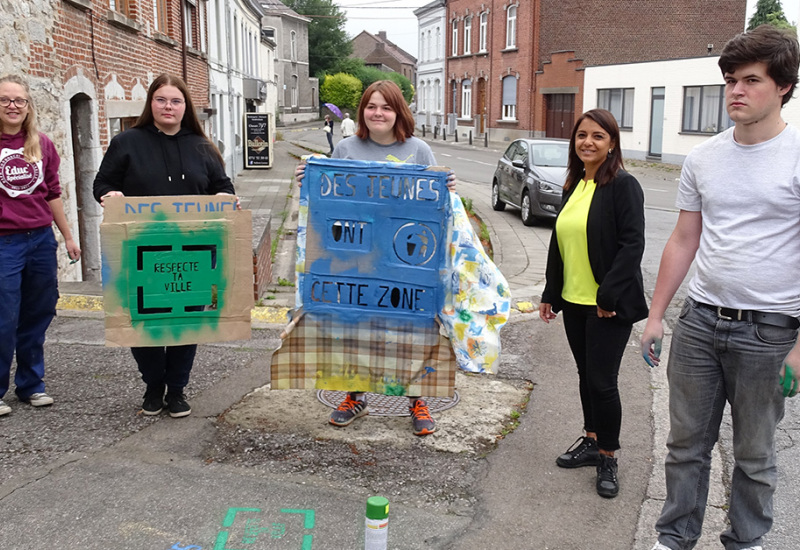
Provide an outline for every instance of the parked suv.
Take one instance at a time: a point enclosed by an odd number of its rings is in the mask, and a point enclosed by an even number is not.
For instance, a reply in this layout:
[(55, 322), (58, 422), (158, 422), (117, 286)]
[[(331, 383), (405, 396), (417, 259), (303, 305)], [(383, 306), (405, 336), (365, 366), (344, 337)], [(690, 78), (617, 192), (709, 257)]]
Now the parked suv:
[(547, 139), (518, 139), (511, 143), (499, 161), (493, 178), (491, 196), (492, 207), (497, 211), (503, 211), (507, 204), (520, 209), (523, 223), (527, 226), (534, 225), (537, 220), (555, 218), (561, 203), (562, 191), (565, 183), (569, 141), (549, 138)]

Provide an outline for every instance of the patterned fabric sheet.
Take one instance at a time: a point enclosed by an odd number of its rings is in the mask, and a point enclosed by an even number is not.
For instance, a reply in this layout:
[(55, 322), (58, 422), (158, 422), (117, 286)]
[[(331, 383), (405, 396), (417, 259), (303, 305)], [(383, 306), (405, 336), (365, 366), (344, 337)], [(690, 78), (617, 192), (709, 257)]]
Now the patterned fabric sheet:
[[(448, 252), (446, 269), (442, 270), (442, 282), (446, 291), (445, 304), (438, 316), (442, 329), (434, 322), (428, 327), (421, 327), (419, 321), (408, 327), (410, 334), (389, 333), (376, 319), (355, 325), (335, 323), (332, 319), (319, 319), (309, 314), (302, 315), (302, 294), (305, 272), (305, 257), (308, 203), (301, 195), (298, 219), (296, 261), (296, 308), (286, 337), (280, 348), (272, 355), (272, 389), (298, 388), (361, 391), (357, 386), (370, 388), (363, 390), (386, 394), (403, 394), (392, 383), (404, 380), (417, 385), (425, 373), (431, 376), (430, 368), (436, 369), (436, 376), (418, 394), (414, 384), (406, 388), (405, 395), (452, 396), (455, 369), (445, 370), (443, 364), (425, 366), (424, 361), (444, 361), (443, 347), (448, 347), (449, 362), (454, 359), (459, 369), (476, 373), (492, 373), (499, 358), (501, 347), (499, 331), (509, 318), (511, 297), (505, 278), (485, 252), (458, 195), (450, 192), (452, 212), (448, 225)], [(403, 346), (384, 346), (381, 341), (412, 343), (415, 337), (421, 339), (437, 349), (422, 351), (408, 364), (408, 353)], [(347, 352), (334, 339), (344, 332), (349, 333)], [(370, 356), (379, 349), (378, 356), (353, 359), (353, 349)], [(445, 373), (450, 381), (443, 386), (437, 379)], [(364, 371), (354, 372), (354, 365), (368, 365)], [(358, 344), (353, 338), (364, 339), (365, 344)], [(436, 393), (440, 388), (446, 386), (446, 393)], [(439, 343), (432, 343), (434, 334)]]
[(388, 395), (401, 395), (443, 397), (453, 397), (456, 367), (454, 353), (447, 338), (440, 334), (439, 324), (433, 319), (426, 323), (418, 321), (399, 321), (378, 317), (356, 323), (342, 323), (333, 313), (300, 313), (296, 325), (284, 339), (282, 345), (273, 355), (271, 366), (271, 389), (324, 389), (342, 391), (370, 392)]

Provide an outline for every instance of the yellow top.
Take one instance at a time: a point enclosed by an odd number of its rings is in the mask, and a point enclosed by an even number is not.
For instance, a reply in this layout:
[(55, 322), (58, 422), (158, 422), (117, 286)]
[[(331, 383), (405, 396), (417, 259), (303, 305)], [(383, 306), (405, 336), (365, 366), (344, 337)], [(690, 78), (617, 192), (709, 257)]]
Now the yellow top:
[(584, 181), (582, 178), (557, 218), (556, 224), (557, 240), (564, 267), (564, 282), (562, 290), (562, 298), (569, 302), (584, 305), (596, 305), (596, 294), (599, 286), (595, 280), (589, 261), (587, 238), (587, 221), (589, 209), (596, 187), (594, 180)]

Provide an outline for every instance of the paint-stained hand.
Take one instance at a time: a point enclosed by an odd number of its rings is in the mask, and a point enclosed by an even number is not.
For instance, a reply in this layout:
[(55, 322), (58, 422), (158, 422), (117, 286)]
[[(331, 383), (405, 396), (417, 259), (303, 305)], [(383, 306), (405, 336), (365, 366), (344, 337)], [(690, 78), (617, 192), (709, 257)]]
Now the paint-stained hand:
[(652, 369), (659, 365), (662, 348), (663, 330), (663, 323), (661, 319), (649, 318), (648, 319), (644, 329), (641, 340), (641, 348), (643, 359)]
[(304, 176), (305, 167), (305, 163), (304, 161), (297, 165), (297, 166), (295, 170), (295, 178), (298, 183), (298, 187), (302, 187), (302, 179)]
[(456, 177), (455, 173), (452, 170), (448, 172), (447, 180), (447, 184), (446, 184), (449, 191), (454, 192), (456, 189)]
[(124, 196), (123, 192), (117, 191), (111, 191), (100, 197), (100, 201), (101, 207), (105, 207), (104, 201), (107, 197), (118, 196)]

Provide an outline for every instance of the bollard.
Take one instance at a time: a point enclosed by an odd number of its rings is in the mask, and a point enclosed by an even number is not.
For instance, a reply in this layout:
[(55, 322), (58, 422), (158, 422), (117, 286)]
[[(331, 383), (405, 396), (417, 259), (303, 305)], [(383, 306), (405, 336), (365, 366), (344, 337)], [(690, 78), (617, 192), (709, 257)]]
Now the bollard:
[(473, 143), (473, 134), (471, 129), (469, 132), (469, 145), (472, 145)]
[(365, 550), (386, 550), (388, 543), (388, 524), (389, 502), (385, 497), (377, 496), (367, 498), (365, 529)]
[(443, 141), (446, 141), (446, 130), (447, 129), (443, 128), (442, 135)]
[(424, 123), (422, 126), (422, 134), (423, 138), (425, 137), (426, 133), (426, 127)]
[(488, 131), (484, 133), (484, 145), (487, 149), (488, 148)]
[(454, 133), (455, 137), (455, 139), (454, 137), (456, 144), (459, 140), (458, 139), (458, 127), (456, 127), (456, 129)]
[(438, 131), (439, 127), (437, 126), (435, 126), (434, 129), (434, 134), (433, 136), (435, 140), (438, 136)]

